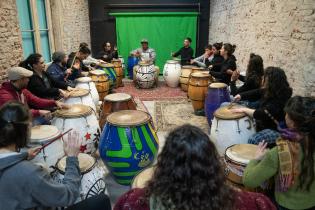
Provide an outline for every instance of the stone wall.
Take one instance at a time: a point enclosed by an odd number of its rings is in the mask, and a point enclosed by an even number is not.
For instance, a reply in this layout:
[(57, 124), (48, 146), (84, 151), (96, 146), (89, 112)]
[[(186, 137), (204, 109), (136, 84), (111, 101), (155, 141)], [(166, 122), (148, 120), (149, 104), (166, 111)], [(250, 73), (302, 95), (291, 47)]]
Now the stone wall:
[(283, 68), (286, 72), (291, 85), (294, 89), (294, 94), (307, 95), (315, 96), (315, 0), (254, 0), (250, 1), (246, 0), (211, 0), (210, 13), (210, 23), (209, 42), (212, 43), (219, 41), (228, 42), (238, 45), (235, 53), (239, 70), (245, 71), (249, 55), (252, 52), (259, 54), (263, 57), (265, 67), (273, 65)]
[(77, 50), (81, 42), (87, 42), (90, 46), (90, 28), (89, 19), (88, 4), (88, 0), (51, 0), (52, 21), (55, 44), (56, 50), (62, 50), (68, 53)]
[(6, 79), (6, 70), (12, 66), (17, 65), (22, 59), (23, 54), (22, 53), (21, 34), (19, 28), (17, 13), (16, 4), (16, 0), (0, 1), (0, 59), (0, 82)]

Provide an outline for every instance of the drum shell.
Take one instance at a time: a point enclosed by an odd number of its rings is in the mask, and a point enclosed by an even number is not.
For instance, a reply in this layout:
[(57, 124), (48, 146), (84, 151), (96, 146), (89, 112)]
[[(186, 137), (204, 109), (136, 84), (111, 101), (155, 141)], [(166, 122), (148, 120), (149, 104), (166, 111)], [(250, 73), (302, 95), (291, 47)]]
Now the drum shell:
[(116, 88), (117, 77), (116, 72), (115, 73), (114, 67), (99, 67), (97, 68), (104, 71), (106, 76), (108, 77), (109, 83), (110, 89), (109, 87), (109, 92), (110, 92), (115, 88)]
[(223, 102), (230, 102), (230, 96), (227, 87), (221, 88), (210, 88), (209, 86), (207, 93), (204, 106), (205, 108), (205, 112), (209, 126), (211, 127), (211, 125), (213, 117), (214, 112), (218, 109)]
[(154, 130), (150, 122), (149, 121), (143, 124), (132, 126), (126, 126), (114, 125), (107, 122), (102, 133), (99, 148), (101, 158), (113, 176), (117, 183), (124, 185), (130, 185), (135, 175), (145, 168), (153, 163), (158, 151), (158, 139)]
[(177, 87), (179, 85), (179, 81), (181, 73), (181, 66), (180, 64), (176, 62), (172, 63), (168, 63), (168, 61), (164, 66), (163, 72), (163, 76), (166, 83), (169, 87)]
[(90, 76), (96, 87), (97, 91), (99, 95), (99, 99), (101, 99), (102, 100), (109, 92), (110, 85), (109, 80), (107, 76), (108, 75), (92, 75), (94, 74), (90, 75)]
[(89, 106), (96, 112), (96, 107), (93, 100), (91, 93), (88, 94), (88, 95), (77, 97), (71, 97), (64, 100), (64, 103), (67, 104), (71, 105), (72, 104), (83, 104)]
[(99, 95), (98, 91), (94, 82), (77, 82), (76, 87), (76, 88), (80, 88), (90, 90), (91, 95), (94, 103), (96, 107), (98, 105), (99, 99)]
[(128, 68), (128, 74), (130, 79), (133, 79), (135, 74), (133, 72), (134, 66), (136, 66), (138, 64), (139, 60), (139, 58), (133, 56), (129, 56), (128, 59), (128, 65), (127, 70)]
[(181, 75), (179, 81), (180, 85), (182, 90), (186, 92), (188, 91), (189, 81), (190, 76), (192, 72), (192, 69), (184, 68), (186, 69), (181, 69)]
[(204, 109), (204, 103), (208, 86), (209, 84), (210, 78), (208, 77), (197, 77), (191, 76), (190, 81), (189, 79), (188, 94), (189, 99), (191, 99), (193, 107), (195, 111), (199, 110)]
[(153, 64), (151, 65), (138, 65), (134, 67), (134, 81), (136, 86), (140, 88), (151, 88), (155, 86), (153, 85), (156, 85), (158, 77), (159, 69), (155, 66)]
[(122, 65), (121, 60), (117, 59), (118, 60), (112, 60), (112, 64), (114, 65), (114, 70), (116, 74), (117, 78), (115, 79), (117, 79), (116, 86), (117, 88), (123, 86), (122, 80), (124, 76), (123, 68)]

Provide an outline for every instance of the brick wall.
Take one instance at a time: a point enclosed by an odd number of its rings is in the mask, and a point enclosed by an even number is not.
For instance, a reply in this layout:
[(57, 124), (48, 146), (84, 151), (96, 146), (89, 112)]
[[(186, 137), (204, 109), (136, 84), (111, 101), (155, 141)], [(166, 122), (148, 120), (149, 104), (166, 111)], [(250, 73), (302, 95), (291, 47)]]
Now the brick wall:
[(245, 0), (211, 0), (210, 13), (210, 23), (209, 42), (212, 43), (219, 41), (230, 42), (238, 46), (235, 53), (239, 70), (245, 71), (249, 55), (252, 52), (259, 54), (263, 57), (265, 67), (273, 65), (281, 67), (285, 70), (291, 85), (294, 89), (294, 94), (307, 95), (315, 96), (315, 0), (255, 0), (251, 1)]
[(22, 52), (21, 37), (19, 28), (18, 21), (16, 6), (16, 0), (1, 0), (0, 3), (0, 82), (6, 79), (6, 70), (12, 66), (17, 65), (22, 59)]

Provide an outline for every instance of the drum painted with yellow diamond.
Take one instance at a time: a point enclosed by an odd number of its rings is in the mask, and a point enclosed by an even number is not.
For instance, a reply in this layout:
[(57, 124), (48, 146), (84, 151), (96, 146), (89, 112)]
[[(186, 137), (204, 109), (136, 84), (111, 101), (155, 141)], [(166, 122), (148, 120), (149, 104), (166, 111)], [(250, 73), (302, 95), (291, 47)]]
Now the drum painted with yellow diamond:
[(152, 164), (158, 152), (158, 139), (155, 131), (152, 126), (150, 115), (145, 112), (136, 110), (124, 110), (122, 111), (114, 112), (107, 117), (107, 122), (101, 135), (99, 147), (100, 155), (103, 161), (110, 171), (117, 183), (124, 185), (130, 185), (134, 177), (141, 171)]

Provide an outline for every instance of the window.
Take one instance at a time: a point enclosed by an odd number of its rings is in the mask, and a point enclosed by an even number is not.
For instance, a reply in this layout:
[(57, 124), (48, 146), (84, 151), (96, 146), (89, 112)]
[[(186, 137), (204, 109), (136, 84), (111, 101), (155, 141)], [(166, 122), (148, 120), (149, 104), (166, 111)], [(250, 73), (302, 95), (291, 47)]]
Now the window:
[(22, 41), (23, 53), (25, 58), (32, 53), (39, 53), (43, 55), (44, 58), (48, 63), (51, 59), (51, 53), (54, 49), (52, 33), (51, 28), (49, 0), (17, 0), (17, 5), (18, 17), (21, 31), (22, 35)]

